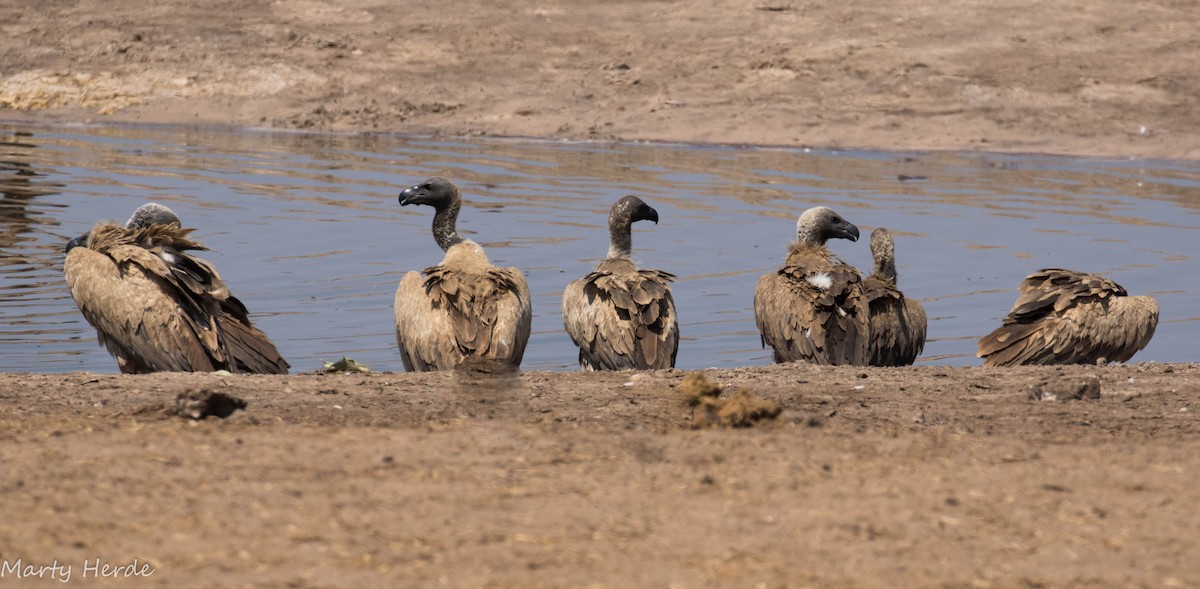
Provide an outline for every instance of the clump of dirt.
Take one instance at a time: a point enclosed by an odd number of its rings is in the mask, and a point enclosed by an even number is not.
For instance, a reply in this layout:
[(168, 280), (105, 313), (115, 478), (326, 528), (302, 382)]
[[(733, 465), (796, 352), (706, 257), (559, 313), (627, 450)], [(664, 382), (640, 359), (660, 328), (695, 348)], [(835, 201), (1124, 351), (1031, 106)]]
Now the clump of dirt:
[(1093, 400), (1101, 398), (1101, 388), (1099, 378), (1093, 375), (1080, 378), (1057, 378), (1044, 380), (1033, 386), (1028, 394), (1029, 400), (1055, 401), (1053, 400), (1066, 401), (1089, 399)]
[(710, 382), (700, 373), (691, 373), (677, 386), (684, 399), (693, 409), (692, 422), (693, 428), (720, 427), (751, 427), (761, 420), (777, 418), (782, 409), (776, 402), (758, 397), (746, 390), (740, 389), (729, 396), (722, 398), (723, 388)]
[(179, 416), (196, 420), (204, 419), (210, 416), (225, 418), (230, 416), (237, 410), (246, 408), (247, 404), (245, 400), (207, 389), (202, 389), (181, 393), (177, 396), (173, 413)]

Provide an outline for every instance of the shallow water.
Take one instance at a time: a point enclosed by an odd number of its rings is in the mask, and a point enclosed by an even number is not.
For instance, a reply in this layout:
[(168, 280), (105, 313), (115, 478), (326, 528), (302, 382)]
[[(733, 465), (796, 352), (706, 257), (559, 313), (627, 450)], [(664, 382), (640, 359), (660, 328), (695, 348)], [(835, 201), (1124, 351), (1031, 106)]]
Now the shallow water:
[[(123, 221), (144, 201), (170, 205), (212, 251), (204, 253), (298, 372), (347, 354), (376, 370), (402, 370), (392, 328), (392, 299), (401, 274), (436, 263), (442, 257), (429, 232), (431, 208), (398, 206), (398, 191), (436, 173), (458, 182), (466, 199), (459, 230), (486, 247), (494, 263), (523, 268), (533, 294), (534, 324), (523, 368), (575, 370), (577, 354), (561, 326), (558, 297), (567, 282), (586, 273), (607, 250), (606, 216), (609, 205), (624, 194), (640, 194), (660, 212), (661, 224), (638, 223), (634, 231), (635, 260), (679, 275), (674, 290), (681, 321), (680, 368), (767, 364), (753, 320), (752, 299), (756, 279), (781, 263), (798, 214), (814, 204), (833, 207), (867, 233), (883, 225), (895, 234), (901, 289), (924, 303), (931, 320), (923, 364), (976, 365), (975, 340), (995, 327), (1015, 299), (1017, 283), (1035, 268), (1060, 267), (1103, 273), (1137, 294), (1154, 294), (1162, 310), (1158, 332), (1136, 361), (1197, 361), (1200, 326), (1200, 284), (1194, 252), (1200, 243), (1200, 163), (1030, 156), (820, 151), (675, 145), (615, 144), (220, 131), (207, 129), (103, 127), (51, 128), (0, 125), (0, 370), (116, 372), (116, 366), (69, 297), (62, 275), (63, 245), (102, 219)], [(843, 259), (870, 271), (868, 239), (830, 244)]]

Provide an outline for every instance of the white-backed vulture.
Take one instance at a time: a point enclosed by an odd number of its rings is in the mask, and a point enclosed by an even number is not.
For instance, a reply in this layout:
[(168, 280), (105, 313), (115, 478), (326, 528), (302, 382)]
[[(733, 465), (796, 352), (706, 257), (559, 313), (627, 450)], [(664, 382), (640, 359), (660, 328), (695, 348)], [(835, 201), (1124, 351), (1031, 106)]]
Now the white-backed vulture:
[(568, 284), (563, 294), (562, 313), (565, 330), (579, 349), (579, 365), (585, 370), (653, 369), (674, 367), (679, 337), (677, 316), (669, 284), (676, 276), (659, 270), (639, 269), (631, 257), (631, 224), (640, 220), (658, 221), (658, 213), (638, 197), (631, 195), (618, 200), (612, 207), (609, 217), (610, 247), (606, 258), (589, 274)]
[(166, 207), (152, 203), (139, 207), (125, 227), (112, 223), (98, 223), (90, 232), (68, 242), (63, 270), (73, 299), (124, 373), (143, 373), (159, 371), (207, 371), (226, 370), (233, 373), (286, 374), (289, 366), (266, 335), (251, 324), (245, 306), (231, 294), (212, 264), (186, 252), (207, 249), (189, 237), (193, 229), (181, 229), (178, 217)]
[(1126, 290), (1113, 281), (1100, 276), (1063, 269), (1044, 269), (1027, 276), (1019, 287), (1019, 297), (1000, 327), (979, 340), (977, 356), (985, 358), (985, 366), (1043, 365), (1052, 364), (1102, 364), (1127, 361), (1151, 341), (1158, 322), (1158, 306), (1153, 298), (1146, 296), (1128, 296)]
[(764, 275), (757, 283), (754, 300), (755, 317), (763, 345), (773, 347), (775, 362), (803, 361), (818, 364), (845, 365), (863, 365), (867, 364), (868, 324), (868, 309), (860, 272), (832, 255), (825, 245), (827, 239), (840, 238), (856, 241), (859, 236), (858, 228), (827, 207), (815, 207), (804, 212), (797, 221), (797, 241), (791, 245), (785, 263), (775, 272)]
[(927, 316), (919, 302), (906, 297), (897, 287), (897, 275), (894, 253), (894, 241), (886, 228), (879, 227), (872, 232), (870, 244), (874, 263), (873, 273), (863, 280), (863, 287), (867, 299), (870, 319), (869, 324), (868, 364), (874, 366), (910, 366), (924, 349), (927, 327)]
[(423, 269), (424, 277), (414, 271), (407, 272), (399, 283), (394, 304), (396, 335), (403, 364), (408, 371), (452, 370), (472, 358), (514, 368), (519, 368), (530, 333), (532, 313), (530, 295), (526, 280), (518, 269), (493, 267), (482, 247), (458, 234), (456, 224), (461, 205), (460, 190), (452, 183), (443, 177), (433, 177), (399, 194), (400, 205), (426, 205), (435, 208), (432, 230), (435, 241), (445, 253), (441, 264)]

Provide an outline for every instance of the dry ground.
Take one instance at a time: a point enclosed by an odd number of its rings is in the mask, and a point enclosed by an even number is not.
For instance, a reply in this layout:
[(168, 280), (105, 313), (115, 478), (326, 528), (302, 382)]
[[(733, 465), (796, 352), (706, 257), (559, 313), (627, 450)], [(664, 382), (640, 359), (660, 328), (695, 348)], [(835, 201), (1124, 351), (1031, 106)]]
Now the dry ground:
[(1195, 76), (1200, 4), (1191, 1), (1037, 0), (927, 2), (920, 0), (762, 0), (581, 2), (517, 0), (507, 2), (343, 0), (226, 0), (215, 2), (104, 0), (4, 0), (0, 7), (0, 118), (48, 121), (207, 123), (289, 128), (911, 149), (972, 149), (1177, 158), (1200, 158), (1200, 77)]
[[(1197, 457), (1200, 453), (1200, 367), (1149, 364), (1136, 366), (1008, 369), (872, 369), (794, 365), (707, 371), (709, 380), (779, 404), (783, 413), (749, 428), (693, 428), (693, 412), (679, 390), (683, 372), (601, 374), (528, 373), (515, 377), (432, 374), (309, 375), (253, 377), (178, 374), (141, 376), (9, 374), (0, 387), (4, 506), (0, 545), (3, 558), (74, 563), (77, 582), (85, 560), (151, 563), (156, 572), (129, 585), (175, 587), (477, 586), (482, 587), (1200, 587)], [(177, 395), (217, 392), (244, 399), (248, 406), (229, 417), (196, 421), (171, 414)], [(1064, 400), (1090, 379), (1099, 384), (1099, 399)]]

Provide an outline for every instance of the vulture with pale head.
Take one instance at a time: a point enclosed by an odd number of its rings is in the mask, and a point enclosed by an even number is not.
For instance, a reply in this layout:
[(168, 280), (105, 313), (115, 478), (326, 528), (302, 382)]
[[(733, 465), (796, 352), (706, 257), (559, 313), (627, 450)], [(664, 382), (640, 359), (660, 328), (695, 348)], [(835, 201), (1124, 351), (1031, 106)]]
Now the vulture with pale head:
[(480, 245), (459, 235), (455, 226), (461, 206), (460, 190), (443, 177), (434, 177), (403, 191), (399, 196), (400, 205), (425, 205), (435, 208), (432, 230), (435, 241), (445, 253), (441, 263), (424, 269), (422, 274), (412, 271), (405, 274), (398, 286), (394, 305), (396, 336), (403, 364), (408, 372), (456, 369), (471, 359), (511, 369), (519, 368), (530, 333), (532, 312), (527, 281), (518, 269), (494, 267)]
[(1019, 297), (1000, 327), (982, 338), (978, 344), (977, 356), (985, 359), (985, 366), (1043, 365), (1052, 364), (1102, 364), (1127, 361), (1151, 341), (1158, 322), (1158, 305), (1150, 296), (1128, 296), (1126, 290), (1112, 280), (1096, 275), (1061, 269), (1044, 269), (1027, 276), (1019, 287)]
[(579, 365), (585, 370), (657, 369), (674, 367), (678, 348), (679, 332), (675, 307), (669, 284), (676, 276), (663, 271), (639, 268), (631, 258), (631, 225), (643, 219), (658, 223), (658, 213), (638, 197), (631, 195), (618, 200), (612, 207), (609, 217), (610, 247), (606, 258), (589, 274), (568, 284), (563, 294), (562, 315), (565, 329), (579, 349)]
[(791, 245), (784, 263), (777, 271), (764, 275), (757, 283), (754, 299), (755, 319), (764, 345), (773, 348), (775, 362), (802, 361), (817, 364), (840, 365), (866, 365), (868, 358), (868, 306), (859, 272), (833, 255), (825, 245), (828, 239), (837, 238), (857, 241), (859, 229), (828, 207), (815, 207), (804, 212), (797, 221), (797, 240)]
[(924, 349), (927, 327), (927, 316), (920, 303), (904, 296), (897, 286), (897, 275), (894, 252), (894, 241), (887, 229), (880, 227), (872, 232), (870, 244), (874, 262), (873, 273), (863, 280), (863, 287), (868, 302), (869, 328), (868, 363), (873, 366), (910, 366)]
[(286, 374), (289, 366), (266, 335), (251, 323), (245, 306), (232, 295), (212, 264), (188, 252), (207, 249), (189, 237), (193, 229), (182, 229), (179, 218), (168, 208), (151, 202), (138, 208), (125, 226), (104, 222), (67, 244), (64, 272), (73, 300), (97, 332), (99, 340), (117, 360), (122, 373), (144, 373), (160, 371), (211, 371), (224, 370), (234, 373)]

